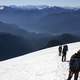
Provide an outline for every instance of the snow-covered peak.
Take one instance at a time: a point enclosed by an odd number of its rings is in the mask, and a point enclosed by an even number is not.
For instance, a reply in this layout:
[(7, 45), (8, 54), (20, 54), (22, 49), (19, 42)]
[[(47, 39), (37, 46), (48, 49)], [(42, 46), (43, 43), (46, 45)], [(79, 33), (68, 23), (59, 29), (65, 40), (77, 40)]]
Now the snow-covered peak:
[(0, 10), (4, 10), (5, 7), (4, 6), (0, 6)]
[(12, 8), (16, 9), (29, 10), (33, 10), (31, 9), (36, 10), (34, 9), (41, 10), (46, 8), (50, 9), (49, 8), (57, 9), (60, 10), (58, 9), (63, 10), (61, 9), (68, 10), (75, 10), (75, 11), (80, 9), (78, 6), (78, 8), (74, 7), (66, 7), (54, 6), (42, 5), (32, 5), (20, 6), (11, 5), (9, 6), (0, 6), (0, 10), (3, 10), (5, 8)]
[(21, 6), (16, 6), (13, 5), (9, 7), (16, 8), (25, 9), (23, 10), (27, 9), (29, 10), (32, 9), (41, 9), (48, 8), (50, 6), (42, 5), (37, 5), (39, 6), (33, 5)]
[(75, 11), (80, 9), (80, 7), (64, 7), (64, 9), (66, 9), (75, 10)]

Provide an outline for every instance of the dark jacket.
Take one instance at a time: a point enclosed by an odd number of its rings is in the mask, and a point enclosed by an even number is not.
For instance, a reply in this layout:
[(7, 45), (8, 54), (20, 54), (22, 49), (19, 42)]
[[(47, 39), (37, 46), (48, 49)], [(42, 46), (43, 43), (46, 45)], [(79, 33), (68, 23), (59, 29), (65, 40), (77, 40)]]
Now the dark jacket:
[(66, 55), (66, 53), (68, 50), (68, 46), (66, 45), (64, 45), (63, 50), (63, 55)]
[(70, 70), (74, 72), (79, 71), (80, 71), (80, 52), (78, 52), (73, 55), (72, 56), (70, 60), (69, 66), (70, 64)]

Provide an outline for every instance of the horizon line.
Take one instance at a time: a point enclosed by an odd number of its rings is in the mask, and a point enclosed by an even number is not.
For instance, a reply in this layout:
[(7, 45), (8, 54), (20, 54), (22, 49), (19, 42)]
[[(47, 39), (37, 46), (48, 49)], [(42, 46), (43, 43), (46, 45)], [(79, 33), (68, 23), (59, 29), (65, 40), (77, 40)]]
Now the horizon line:
[(31, 5), (15, 5), (17, 4), (11, 5), (4, 5), (0, 4), (0, 6), (6, 6), (10, 7), (11, 6), (16, 7), (14, 6), (18, 7), (22, 7), (33, 6), (40, 6), (53, 7), (60, 7), (73, 8), (80, 8), (80, 6), (64, 6), (62, 5), (63, 6), (57, 5), (46, 5), (48, 4), (44, 5), (46, 4), (42, 5), (44, 4), (38, 5), (31, 4), (33, 5), (29, 4)]

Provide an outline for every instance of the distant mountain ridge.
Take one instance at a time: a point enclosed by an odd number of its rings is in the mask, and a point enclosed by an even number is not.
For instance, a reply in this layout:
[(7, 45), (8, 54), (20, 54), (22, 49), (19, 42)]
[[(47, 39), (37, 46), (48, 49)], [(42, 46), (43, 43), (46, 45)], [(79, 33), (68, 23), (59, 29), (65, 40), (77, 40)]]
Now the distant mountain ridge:
[[(15, 24), (19, 26), (21, 28), (27, 30), (25, 31), (35, 32), (50, 33), (57, 34), (62, 32), (62, 33), (70, 31), (69, 32), (78, 32), (80, 31), (76, 31), (79, 30), (80, 22), (79, 23), (80, 19), (80, 8), (66, 8), (54, 6), (55, 7), (43, 6), (34, 6), (36, 7), (30, 6), (33, 8), (27, 9), (26, 7), (24, 8), (25, 7), (20, 8), (22, 7), (10, 6), (4, 6), (4, 9), (0, 10), (0, 21), (5, 22), (11, 24)], [(41, 9), (35, 8), (37, 7), (41, 7)], [(79, 27), (75, 29), (75, 28), (72, 27), (77, 27), (75, 26)], [(70, 30), (73, 29), (73, 31)], [(60, 29), (58, 28), (61, 27)], [(30, 7), (29, 5), (28, 7)], [(67, 27), (67, 31), (66, 29)], [(60, 30), (57, 30), (58, 29)]]
[(0, 6), (0, 8), (6, 9), (5, 8), (7, 7), (17, 9), (24, 9), (22, 10), (31, 9), (40, 9), (51, 8), (55, 8), (53, 9), (57, 8), (55, 9), (60, 8), (68, 10), (76, 10), (80, 9), (80, 7), (66, 7), (54, 6), (42, 5), (30, 5), (22, 6), (18, 6), (14, 5), (6, 6), (2, 5), (4, 6)]
[[(0, 11), (6, 11), (4, 10), (8, 11), (12, 10), (10, 11), (17, 11), (15, 10), (20, 11), (28, 11), (35, 10), (33, 11), (38, 10), (36, 11), (40, 10), (38, 11), (45, 11), (43, 12), (47, 11), (48, 13), (52, 12), (55, 13), (68, 12), (72, 12), (80, 10), (80, 8), (77, 8), (73, 7), (75, 8), (71, 7), (65, 7), (51, 6), (42, 5), (40, 6), (35, 6), (29, 5), (31, 6), (0, 6)], [(52, 10), (52, 11), (51, 12), (51, 10)]]
[(48, 44), (46, 46), (47, 48), (50, 47), (61, 45), (67, 44), (75, 42), (79, 42), (80, 40), (80, 36), (76, 36), (68, 33), (64, 33), (64, 34), (57, 36), (53, 38), (51, 39), (53, 40), (48, 41)]

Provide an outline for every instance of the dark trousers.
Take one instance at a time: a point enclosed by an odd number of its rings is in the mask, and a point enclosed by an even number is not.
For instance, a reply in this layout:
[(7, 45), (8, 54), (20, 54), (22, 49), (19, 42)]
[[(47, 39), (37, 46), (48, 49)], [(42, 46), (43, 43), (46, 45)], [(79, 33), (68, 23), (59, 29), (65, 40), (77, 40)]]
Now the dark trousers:
[(62, 56), (62, 62), (66, 61), (66, 54), (65, 54), (63, 55)]
[(59, 51), (59, 56), (61, 56), (61, 51)]
[(78, 78), (79, 72), (72, 73), (74, 72), (70, 71), (69, 72), (68, 79), (66, 80), (71, 80), (71, 79), (74, 73), (74, 80), (78, 80)]

